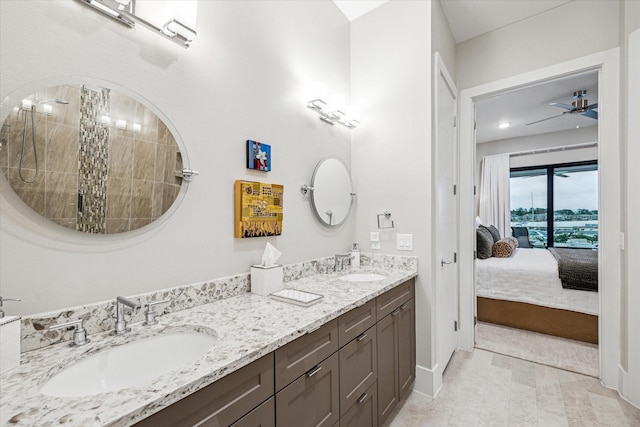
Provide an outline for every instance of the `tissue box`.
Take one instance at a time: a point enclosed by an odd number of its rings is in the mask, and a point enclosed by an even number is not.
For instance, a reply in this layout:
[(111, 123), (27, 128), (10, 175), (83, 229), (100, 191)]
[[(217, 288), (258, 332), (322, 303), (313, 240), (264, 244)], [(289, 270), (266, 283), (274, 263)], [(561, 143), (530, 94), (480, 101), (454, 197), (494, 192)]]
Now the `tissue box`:
[(0, 375), (20, 365), (20, 317), (16, 316), (8, 316), (0, 319)]
[(265, 266), (257, 265), (251, 266), (251, 292), (256, 294), (265, 296), (284, 288), (283, 283), (283, 269), (282, 265)]

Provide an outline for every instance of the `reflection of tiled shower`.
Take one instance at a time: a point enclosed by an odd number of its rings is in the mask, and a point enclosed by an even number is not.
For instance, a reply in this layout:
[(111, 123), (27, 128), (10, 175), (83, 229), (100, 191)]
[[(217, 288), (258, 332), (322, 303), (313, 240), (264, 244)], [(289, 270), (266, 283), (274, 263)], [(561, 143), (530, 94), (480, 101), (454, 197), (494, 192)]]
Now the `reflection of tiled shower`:
[[(0, 147), (0, 167), (14, 190), (27, 205), (50, 220), (66, 227), (92, 233), (116, 233), (140, 228), (161, 216), (173, 203), (180, 189), (181, 179), (176, 177), (176, 171), (182, 170), (181, 157), (175, 140), (162, 121), (145, 107), (127, 96), (103, 88), (67, 85), (50, 88), (46, 91), (47, 98), (62, 98), (69, 101), (69, 105), (55, 105), (48, 114), (38, 108), (35, 115), (36, 145), (41, 173), (36, 182), (29, 184), (22, 182), (17, 174), (23, 126), (19, 108), (11, 113), (3, 125), (1, 139), (7, 139)], [(126, 119), (131, 123), (140, 123), (137, 130), (112, 126), (116, 119)], [(25, 169), (34, 169), (32, 150), (26, 153)]]
[(78, 148), (78, 189), (77, 230), (92, 233), (105, 233), (107, 216), (107, 186), (109, 151), (109, 125), (102, 122), (102, 117), (109, 117), (110, 107), (110, 89), (92, 90), (83, 85), (80, 92), (80, 114)]

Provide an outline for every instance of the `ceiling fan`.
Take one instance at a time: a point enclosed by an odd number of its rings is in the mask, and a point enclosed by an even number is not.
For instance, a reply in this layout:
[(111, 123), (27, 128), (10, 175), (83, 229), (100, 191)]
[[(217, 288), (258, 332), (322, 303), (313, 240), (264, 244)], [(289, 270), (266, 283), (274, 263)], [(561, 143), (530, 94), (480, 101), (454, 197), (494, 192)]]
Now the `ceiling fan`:
[(573, 93), (573, 98), (574, 100), (571, 105), (560, 103), (550, 103), (549, 105), (563, 108), (568, 111), (561, 112), (562, 114), (546, 118), (529, 123), (526, 124), (526, 126), (538, 123), (544, 121), (560, 117), (569, 114), (577, 114), (597, 120), (598, 118), (598, 111), (592, 111), (598, 107), (597, 103), (589, 105), (586, 98), (587, 90), (581, 90)]

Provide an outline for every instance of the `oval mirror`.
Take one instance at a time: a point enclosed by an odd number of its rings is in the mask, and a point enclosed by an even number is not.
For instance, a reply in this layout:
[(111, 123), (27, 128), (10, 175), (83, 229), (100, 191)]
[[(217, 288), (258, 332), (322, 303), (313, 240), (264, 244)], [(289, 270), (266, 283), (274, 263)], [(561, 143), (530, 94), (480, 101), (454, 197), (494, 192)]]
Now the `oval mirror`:
[(341, 225), (348, 217), (351, 207), (354, 193), (351, 179), (349, 171), (346, 165), (342, 160), (335, 158), (325, 158), (319, 162), (314, 171), (311, 185), (313, 189), (311, 193), (312, 206), (317, 217), (324, 225), (332, 227)]
[(160, 218), (176, 201), (182, 185), (182, 155), (174, 137), (162, 120), (148, 108), (130, 97), (108, 88), (85, 84), (70, 84), (49, 87), (31, 94), (16, 105), (4, 106), (12, 109), (2, 124), (0, 139), (0, 167), (11, 189), (32, 209), (47, 219), (67, 228), (87, 233), (102, 234), (120, 233), (138, 229)]

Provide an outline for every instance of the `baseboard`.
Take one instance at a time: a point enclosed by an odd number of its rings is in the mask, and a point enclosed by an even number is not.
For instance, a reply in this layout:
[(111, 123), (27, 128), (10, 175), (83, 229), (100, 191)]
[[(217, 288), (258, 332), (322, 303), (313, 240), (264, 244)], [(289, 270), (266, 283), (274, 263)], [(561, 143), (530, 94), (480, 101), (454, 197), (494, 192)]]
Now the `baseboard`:
[(431, 397), (435, 397), (442, 387), (442, 372), (438, 372), (438, 364), (432, 369), (427, 368), (417, 365), (416, 368), (416, 378), (414, 384), (414, 390)]

